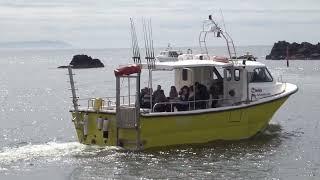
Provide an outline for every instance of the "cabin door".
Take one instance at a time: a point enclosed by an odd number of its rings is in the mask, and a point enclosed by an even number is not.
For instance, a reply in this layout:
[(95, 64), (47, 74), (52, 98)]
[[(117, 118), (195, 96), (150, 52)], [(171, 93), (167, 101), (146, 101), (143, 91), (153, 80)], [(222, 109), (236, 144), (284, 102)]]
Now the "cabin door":
[(231, 105), (239, 103), (243, 100), (246, 93), (244, 93), (245, 86), (246, 78), (245, 69), (241, 68), (228, 67), (224, 69), (224, 101), (226, 104), (227, 105)]

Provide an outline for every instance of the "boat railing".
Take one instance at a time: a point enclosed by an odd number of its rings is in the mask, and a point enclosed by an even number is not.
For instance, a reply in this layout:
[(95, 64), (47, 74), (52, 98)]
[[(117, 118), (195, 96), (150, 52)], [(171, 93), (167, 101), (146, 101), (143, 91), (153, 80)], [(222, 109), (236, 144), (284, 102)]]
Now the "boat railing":
[[(87, 109), (94, 109), (98, 110), (112, 108), (116, 106), (116, 97), (111, 97), (104, 97), (92, 98), (88, 98), (78, 99), (80, 103), (80, 105), (84, 104), (85, 101)], [(134, 105), (135, 101), (135, 95), (126, 95), (124, 96), (120, 96), (120, 100), (121, 100), (120, 104), (123, 106), (129, 106)]]
[[(244, 103), (246, 101), (241, 101), (233, 102), (237, 99), (241, 99), (241, 97), (235, 97), (231, 98), (219, 98), (204, 100), (196, 100), (186, 101), (172, 100), (167, 102), (163, 102), (155, 103), (152, 109), (152, 112), (174, 112), (176, 107), (177, 111), (188, 111), (202, 109), (206, 109), (216, 107), (221, 107), (229, 105), (235, 105)], [(215, 105), (213, 107), (212, 105), (215, 101)]]
[[(152, 112), (174, 112), (175, 108), (179, 111), (189, 111), (201, 109), (205, 109), (212, 108), (230, 106), (239, 105), (244, 103), (248, 104), (248, 103), (263, 99), (268, 98), (282, 94), (286, 92), (286, 83), (284, 83), (284, 88), (283, 86), (282, 90), (277, 93), (271, 94), (271, 95), (253, 99), (252, 96), (249, 101), (245, 100), (246, 101), (236, 101), (237, 99), (241, 99), (241, 97), (225, 98), (219, 98), (204, 100), (183, 101), (176, 100), (172, 100), (167, 102), (163, 102), (155, 103), (152, 109)], [(211, 106), (214, 101), (216, 101), (216, 102), (215, 106)]]

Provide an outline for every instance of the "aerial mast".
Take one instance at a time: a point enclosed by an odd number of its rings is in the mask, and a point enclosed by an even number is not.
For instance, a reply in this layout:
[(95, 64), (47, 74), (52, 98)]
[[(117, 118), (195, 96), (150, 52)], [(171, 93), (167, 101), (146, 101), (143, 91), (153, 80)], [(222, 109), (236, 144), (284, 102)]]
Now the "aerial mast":
[(201, 51), (201, 53), (206, 54), (208, 54), (208, 49), (206, 43), (206, 39), (208, 34), (210, 33), (214, 33), (214, 36), (218, 38), (222, 37), (223, 38), (225, 39), (227, 46), (228, 53), (231, 60), (235, 57), (236, 57), (236, 53), (235, 48), (233, 41), (231, 37), (226, 31), (226, 30), (223, 31), (222, 29), (215, 20), (214, 20), (212, 15), (208, 15), (208, 20), (205, 20), (203, 23), (202, 31), (200, 32), (199, 39), (199, 43)]

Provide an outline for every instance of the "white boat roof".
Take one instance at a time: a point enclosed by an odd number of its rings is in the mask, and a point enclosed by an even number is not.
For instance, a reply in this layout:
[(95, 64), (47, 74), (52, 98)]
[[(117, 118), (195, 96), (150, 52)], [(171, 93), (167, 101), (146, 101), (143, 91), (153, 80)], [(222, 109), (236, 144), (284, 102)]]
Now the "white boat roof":
[[(245, 67), (249, 70), (253, 70), (254, 68), (261, 67), (265, 67), (265, 65), (259, 62), (255, 61), (246, 61), (246, 64), (244, 65), (243, 66), (242, 61), (234, 60), (234, 64), (230, 61), (227, 63), (210, 60), (181, 60), (179, 61), (159, 62), (155, 62), (155, 66), (154, 70), (171, 70), (183, 68), (202, 67), (214, 66), (215, 67), (226, 67), (231, 66), (240, 67), (247, 66)], [(146, 63), (142, 63), (142, 69), (148, 69), (148, 64)]]
[(179, 52), (181, 50), (168, 49), (160, 51), (161, 52)]
[[(182, 68), (201, 67), (213, 66), (218, 67), (222, 67), (231, 66), (233, 65), (231, 62), (227, 63), (210, 60), (182, 60), (180, 61), (159, 62), (155, 62), (155, 70), (170, 70)], [(147, 63), (142, 63), (142, 68), (144, 69), (148, 69), (148, 67)]]

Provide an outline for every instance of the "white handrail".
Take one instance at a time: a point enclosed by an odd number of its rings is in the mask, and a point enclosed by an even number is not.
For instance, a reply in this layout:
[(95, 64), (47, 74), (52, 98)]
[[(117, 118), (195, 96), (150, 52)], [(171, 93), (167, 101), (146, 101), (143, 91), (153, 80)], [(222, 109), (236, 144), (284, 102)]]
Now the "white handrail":
[[(89, 109), (93, 107), (94, 107), (94, 101), (97, 99), (102, 99), (104, 103), (103, 102), (102, 107), (111, 107), (115, 105), (116, 101), (116, 97), (111, 97), (112, 96), (108, 97), (104, 97), (88, 98), (83, 98), (78, 100), (82, 102), (85, 101), (87, 101), (87, 108)], [(127, 95), (125, 96), (120, 96), (122, 103), (120, 104), (125, 104), (128, 102), (126, 102), (129, 98), (129, 96)], [(131, 98), (135, 98), (136, 95), (130, 95)], [(128, 104), (130, 105), (129, 102)]]
[[(206, 102), (206, 110), (208, 107), (208, 105), (210, 101), (212, 101), (211, 102), (216, 100), (218, 101), (222, 101), (233, 100), (237, 98), (242, 98), (240, 97), (234, 97), (232, 98), (225, 98), (213, 99), (205, 100), (187, 101), (179, 101), (161, 102), (157, 103), (154, 105), (152, 110), (154, 111), (156, 106), (161, 105), (170, 105), (170, 111), (168, 112), (173, 112), (172, 110), (173, 105), (180, 104), (188, 104), (189, 106), (189, 107), (188, 111), (193, 110), (198, 110), (196, 109), (191, 109), (191, 108), (190, 104), (195, 103), (193, 104), (201, 102)], [(275, 96), (279, 95), (286, 92), (286, 84), (285, 82), (285, 86), (284, 90), (278, 93), (273, 94), (269, 96), (259, 98), (255, 99), (258, 100)], [(241, 103), (249, 103), (246, 101), (240, 101), (232, 104), (233, 105)], [(253, 102), (252, 98), (250, 102)]]
[[(184, 105), (188, 104), (189, 110), (193, 110), (197, 109), (195, 108), (195, 104), (198, 103), (205, 102), (206, 104), (206, 109), (208, 108), (209, 102), (223, 100), (221, 101), (229, 100), (233, 100), (235, 98), (241, 98), (239, 97), (235, 97), (233, 98), (223, 98), (215, 99), (201, 100), (185, 101), (178, 101), (180, 100), (165, 102), (160, 102), (155, 104), (152, 109), (154, 111), (156, 107), (156, 106), (163, 105), (170, 105), (170, 112), (174, 112), (172, 110), (173, 105), (180, 104)], [(193, 107), (194, 109), (191, 109), (191, 104), (193, 104), (194, 105)], [(243, 103), (241, 102), (236, 102), (239, 103)]]

